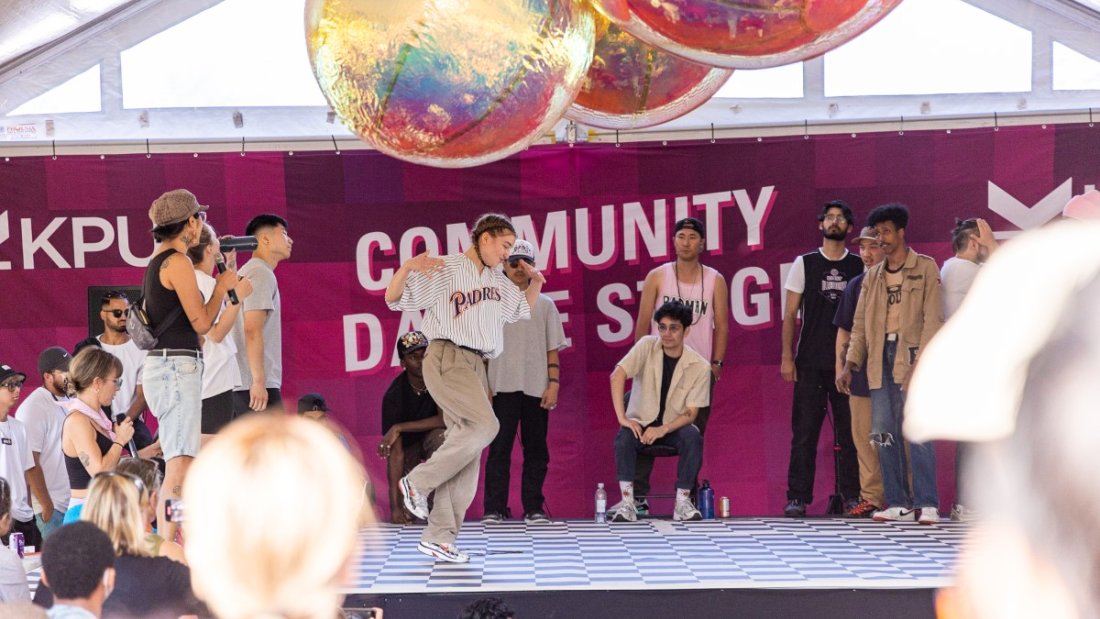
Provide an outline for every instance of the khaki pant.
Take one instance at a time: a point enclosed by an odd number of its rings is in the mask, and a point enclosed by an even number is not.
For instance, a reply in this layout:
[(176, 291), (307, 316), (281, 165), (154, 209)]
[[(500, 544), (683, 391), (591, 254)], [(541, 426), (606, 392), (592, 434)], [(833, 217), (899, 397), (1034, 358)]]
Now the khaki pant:
[(884, 488), (877, 447), (871, 442), (872, 412), (870, 397), (850, 396), (849, 403), (851, 414), (851, 425), (853, 441), (856, 444), (861, 493), (861, 498), (881, 507), (885, 507)]
[(417, 491), (427, 494), (434, 491), (433, 505), (421, 541), (453, 545), (463, 522), (465, 514), (477, 491), (481, 452), (495, 439), (499, 426), (488, 396), (485, 363), (479, 355), (448, 342), (436, 340), (430, 344), (424, 357), (423, 370), (425, 384), (441, 412), (446, 428), (444, 442), (428, 460), (413, 469), (407, 477)]

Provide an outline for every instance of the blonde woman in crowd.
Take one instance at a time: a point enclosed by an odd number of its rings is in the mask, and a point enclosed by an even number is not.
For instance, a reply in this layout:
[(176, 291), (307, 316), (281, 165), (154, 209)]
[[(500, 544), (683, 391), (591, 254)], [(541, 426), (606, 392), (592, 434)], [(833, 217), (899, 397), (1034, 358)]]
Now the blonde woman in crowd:
[(204, 448), (190, 469), (183, 491), (188, 533), (185, 553), (192, 568), (194, 589), (219, 619), (332, 619), (338, 616), (344, 596), (340, 591), (349, 574), (361, 526), (375, 521), (366, 501), (366, 478), (361, 466), (323, 425), (298, 417), (248, 416), (228, 426)]
[(182, 547), (175, 542), (166, 540), (153, 530), (159, 499), (162, 477), (160, 470), (154, 461), (141, 458), (126, 457), (122, 459), (116, 468), (117, 473), (130, 475), (141, 481), (142, 490), (140, 498), (144, 536), (147, 549), (152, 556), (162, 556), (186, 564)]

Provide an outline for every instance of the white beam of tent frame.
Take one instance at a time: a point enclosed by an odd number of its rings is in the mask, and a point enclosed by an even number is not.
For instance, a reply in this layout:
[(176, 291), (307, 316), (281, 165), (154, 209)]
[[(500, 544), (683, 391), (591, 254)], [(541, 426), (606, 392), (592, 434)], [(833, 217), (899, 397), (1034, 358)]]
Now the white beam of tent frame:
[[(46, 142), (0, 142), (2, 156), (61, 153), (84, 154), (223, 152), (258, 150), (306, 151), (367, 149), (323, 107), (263, 107), (137, 110), (122, 107), (120, 52), (150, 36), (221, 2), (212, 0), (183, 3), (164, 0), (147, 0), (131, 4), (68, 38), (24, 56), (19, 65), (0, 73), (0, 113), (4, 113), (99, 63), (101, 70), (101, 112), (17, 117), (8, 120), (43, 124)], [(1100, 14), (1069, 0), (965, 0), (980, 9), (1033, 31), (1031, 92), (1003, 93), (835, 97), (824, 96), (824, 61), (821, 57), (803, 63), (803, 97), (799, 99), (713, 99), (690, 115), (653, 129), (624, 132), (581, 130), (579, 140), (593, 142), (741, 138), (885, 131), (898, 127), (941, 129), (1092, 121), (1096, 91), (1054, 91), (1052, 84), (1052, 44), (1055, 40), (1100, 61)], [(146, 139), (148, 125), (206, 127), (208, 135), (195, 135), (193, 139)], [(536, 143), (551, 143), (566, 139), (566, 121)], [(110, 135), (76, 140), (72, 136), (96, 136), (97, 127), (110, 127)], [(983, 113), (950, 114), (964, 104)], [(266, 136), (262, 139), (249, 139), (248, 134)], [(1005, 110), (996, 114), (984, 110)]]

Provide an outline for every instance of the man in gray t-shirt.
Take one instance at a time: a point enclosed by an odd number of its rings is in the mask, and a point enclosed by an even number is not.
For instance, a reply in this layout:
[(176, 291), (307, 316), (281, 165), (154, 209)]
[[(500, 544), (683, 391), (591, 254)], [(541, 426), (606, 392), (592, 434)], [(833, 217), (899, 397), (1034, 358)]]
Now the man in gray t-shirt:
[(244, 306), (233, 329), (233, 335), (238, 351), (237, 359), (242, 379), (242, 388), (234, 393), (234, 411), (237, 416), (250, 411), (281, 411), (282, 355), (281, 299), (274, 271), (280, 262), (290, 257), (293, 242), (287, 234), (287, 221), (278, 215), (263, 214), (252, 218), (246, 229), (246, 234), (257, 238), (258, 245), (249, 261), (237, 271), (241, 277), (247, 277), (252, 283), (253, 293), (243, 301)]
[[(486, 465), (483, 522), (501, 522), (508, 514), (508, 495), (512, 446), (519, 429), (524, 453), (521, 494), (525, 521), (530, 524), (548, 523), (544, 510), (543, 484), (548, 470), (549, 456), (547, 442), (548, 412), (557, 405), (560, 370), (558, 350), (567, 346), (560, 315), (553, 301), (546, 295), (540, 294), (529, 319), (505, 325), (503, 353), (488, 363), (488, 382), (493, 395), (493, 408), (501, 427), (490, 447)], [(517, 240), (504, 267), (506, 275), (522, 290), (527, 290), (530, 281), (518, 264), (522, 261), (535, 265), (534, 247), (526, 240)]]

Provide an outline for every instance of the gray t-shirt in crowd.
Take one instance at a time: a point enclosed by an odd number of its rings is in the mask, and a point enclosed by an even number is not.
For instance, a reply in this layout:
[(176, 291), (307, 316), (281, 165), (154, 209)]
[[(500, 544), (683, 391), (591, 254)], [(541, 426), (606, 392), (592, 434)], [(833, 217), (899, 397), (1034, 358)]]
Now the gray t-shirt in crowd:
[(522, 392), (532, 397), (541, 398), (548, 385), (547, 351), (562, 349), (567, 344), (560, 315), (552, 299), (540, 293), (530, 319), (507, 324), (503, 328), (503, 354), (489, 361), (488, 372), (489, 385), (493, 393), (503, 393)]
[(267, 318), (263, 329), (265, 388), (280, 388), (282, 380), (282, 349), (281, 300), (275, 273), (269, 265), (261, 259), (254, 257), (238, 270), (238, 275), (249, 278), (253, 287), (253, 293), (242, 302), (243, 306), (233, 330), (233, 336), (237, 349), (237, 361), (240, 369), (242, 385), (238, 390), (248, 390), (252, 382), (252, 373), (248, 363), (247, 350), (244, 335), (244, 316), (251, 311), (267, 311)]

